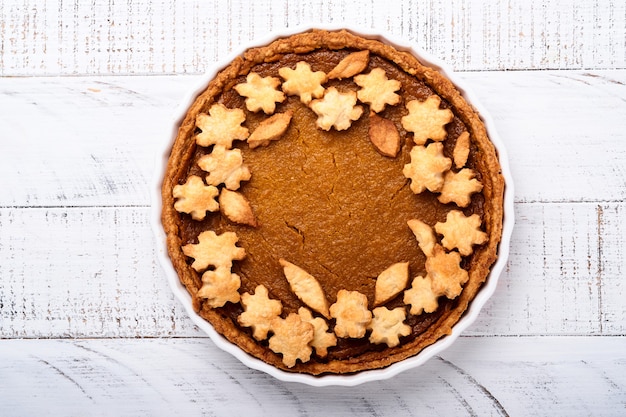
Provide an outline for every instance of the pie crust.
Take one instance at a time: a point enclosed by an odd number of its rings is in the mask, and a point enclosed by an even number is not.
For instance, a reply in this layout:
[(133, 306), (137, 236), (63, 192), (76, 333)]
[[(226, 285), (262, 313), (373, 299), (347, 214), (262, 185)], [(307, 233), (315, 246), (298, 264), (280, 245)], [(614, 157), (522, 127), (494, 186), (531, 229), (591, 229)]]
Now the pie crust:
[[(477, 112), (446, 77), (409, 54), (383, 42), (343, 31), (312, 30), (276, 40), (265, 46), (249, 49), (219, 72), (188, 109), (173, 143), (162, 183), (162, 221), (169, 257), (198, 314), (233, 344), (262, 361), (285, 371), (316, 375), (349, 373), (382, 368), (413, 356), (451, 332), (485, 282), (496, 259), (502, 233), (504, 181), (496, 151)], [(469, 232), (457, 232), (455, 228), (468, 228)], [(191, 178), (194, 187), (185, 187)]]

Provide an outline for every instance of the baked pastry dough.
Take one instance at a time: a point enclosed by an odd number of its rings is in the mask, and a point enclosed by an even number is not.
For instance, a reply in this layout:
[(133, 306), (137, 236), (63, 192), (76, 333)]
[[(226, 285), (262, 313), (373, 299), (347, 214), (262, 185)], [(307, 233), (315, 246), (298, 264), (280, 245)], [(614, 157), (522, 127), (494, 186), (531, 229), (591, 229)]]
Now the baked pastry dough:
[(484, 283), (497, 256), (502, 227), (504, 182), (496, 152), (477, 113), (448, 79), (413, 56), (384, 43), (342, 31), (313, 30), (276, 40), (268, 45), (248, 50), (218, 73), (189, 108), (174, 140), (162, 186), (162, 221), (167, 237), (168, 252), (178, 276), (192, 297), (194, 309), (232, 343), (261, 360), (286, 371), (314, 374), (349, 373), (384, 367), (418, 354), (421, 350), (450, 333)]

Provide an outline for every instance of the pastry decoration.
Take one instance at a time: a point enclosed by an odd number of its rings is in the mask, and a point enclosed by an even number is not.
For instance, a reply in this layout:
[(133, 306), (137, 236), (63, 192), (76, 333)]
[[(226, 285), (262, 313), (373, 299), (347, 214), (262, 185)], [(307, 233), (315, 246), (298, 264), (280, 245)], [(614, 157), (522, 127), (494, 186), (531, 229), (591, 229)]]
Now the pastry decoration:
[[(253, 339), (268, 340), (269, 349), (281, 356), (285, 366), (292, 368), (298, 362), (308, 362), (313, 354), (324, 359), (341, 338), (369, 338), (370, 343), (396, 347), (412, 330), (406, 323), (407, 313), (414, 316), (436, 312), (440, 297), (451, 299), (458, 297), (468, 279), (468, 272), (461, 267), (462, 256), (471, 255), (475, 246), (485, 243), (489, 237), (481, 228), (481, 218), (477, 215), (466, 216), (459, 210), (451, 209), (445, 221), (430, 225), (419, 219), (407, 219), (407, 224), (425, 257), (425, 276), (410, 277), (409, 262), (398, 262), (391, 265), (376, 278), (373, 310), (368, 309), (368, 296), (358, 291), (339, 290), (331, 306), (319, 281), (305, 270), (284, 259), (278, 259), (291, 290), (307, 307), (283, 315), (282, 302), (271, 298), (265, 285), (258, 285), (253, 294), (246, 292), (240, 295), (241, 278), (231, 271), (233, 261), (241, 261), (246, 256), (244, 248), (236, 246), (238, 238), (234, 231), (218, 235), (212, 230), (199, 233), (198, 242), (182, 245), (183, 254), (192, 259), (192, 269), (203, 272), (197, 297), (205, 299), (210, 308), (220, 308), (227, 303), (240, 304), (243, 310), (237, 320), (240, 325), (250, 329)], [(275, 114), (278, 104), (283, 103), (287, 96), (296, 95), (317, 117), (317, 129), (343, 131), (362, 116), (365, 106), (369, 107), (369, 140), (384, 158), (397, 158), (404, 140), (396, 124), (379, 114), (389, 107), (401, 105), (402, 99), (396, 92), (403, 87), (400, 81), (388, 78), (383, 69), (375, 67), (365, 74), (361, 73), (371, 64), (369, 50), (347, 54), (329, 73), (313, 71), (308, 63), (301, 61), (293, 68), (283, 67), (278, 70), (280, 77), (262, 77), (253, 71), (248, 74), (245, 82), (234, 86), (249, 111), (266, 115), (250, 135), (242, 109), (231, 109), (220, 103), (213, 104), (207, 113), (196, 116), (196, 144), (211, 150), (196, 161), (199, 168), (208, 173), (205, 184), (199, 176), (191, 175), (185, 184), (174, 186), (175, 209), (197, 221), (205, 219), (207, 213), (219, 210), (231, 222), (255, 227), (259, 226), (253, 211), (254, 203), (247, 200), (239, 189), (253, 175), (244, 163), (241, 148), (232, 149), (234, 140), (246, 140), (250, 150), (268, 146), (282, 137), (291, 124), (293, 110)], [(464, 168), (470, 151), (470, 135), (466, 130), (457, 137), (451, 157), (446, 156), (443, 143), (447, 136), (446, 126), (455, 117), (450, 109), (442, 107), (440, 96), (430, 95), (424, 100), (411, 100), (405, 103), (401, 126), (413, 143), (410, 153), (410, 160), (398, 174), (405, 176), (413, 193), (433, 192), (442, 204), (452, 203), (461, 208), (469, 206), (473, 194), (481, 191), (482, 185), (471, 168)], [(352, 79), (353, 91), (324, 86), (328, 81)], [(405, 307), (388, 308), (384, 305), (399, 297)]]
[(404, 308), (400, 307), (390, 310), (384, 306), (375, 308), (372, 312), (373, 317), (368, 327), (372, 331), (369, 338), (372, 343), (379, 344), (384, 343), (391, 347), (397, 346), (400, 342), (400, 336), (408, 336), (411, 332), (410, 326), (404, 324), (406, 317), (406, 312)]
[(413, 140), (416, 145), (424, 145), (429, 139), (439, 142), (444, 140), (447, 134), (445, 129), (445, 125), (451, 122), (454, 116), (451, 110), (447, 109), (440, 109), (441, 99), (435, 95), (431, 95), (425, 101), (413, 100), (408, 102), (406, 106), (410, 114), (402, 118), (402, 125), (408, 131), (414, 133)]

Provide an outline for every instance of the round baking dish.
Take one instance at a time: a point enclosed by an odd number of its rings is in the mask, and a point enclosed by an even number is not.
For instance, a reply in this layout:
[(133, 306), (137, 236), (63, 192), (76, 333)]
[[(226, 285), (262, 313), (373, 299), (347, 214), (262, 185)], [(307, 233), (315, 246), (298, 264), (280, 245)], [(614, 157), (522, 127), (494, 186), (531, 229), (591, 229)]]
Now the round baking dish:
[[(244, 46), (213, 67), (214, 69), (201, 78), (197, 86), (188, 93), (171, 119), (171, 130), (164, 132), (164, 143), (158, 153), (152, 189), (152, 209), (151, 224), (156, 237), (157, 255), (174, 294), (183, 305), (194, 323), (207, 334), (218, 347), (231, 354), (250, 368), (262, 371), (280, 380), (297, 382), (315, 386), (341, 385), (352, 386), (371, 381), (387, 379), (399, 373), (419, 366), (451, 345), (468, 326), (474, 321), (485, 304), (495, 291), (498, 279), (507, 261), (510, 239), (514, 223), (513, 210), (513, 185), (505, 149), (489, 115), (463, 81), (442, 63), (415, 47), (385, 34), (368, 32), (344, 27), (317, 27), (299, 27), (289, 31), (280, 31)], [(319, 376), (284, 371), (250, 355), (218, 333), (211, 324), (194, 311), (191, 297), (179, 278), (170, 261), (166, 246), (166, 237), (161, 222), (161, 186), (172, 144), (182, 120), (191, 104), (218, 72), (229, 64), (233, 59), (252, 47), (267, 45), (277, 39), (313, 29), (320, 29), (332, 31), (343, 29), (365, 38), (376, 39), (389, 44), (401, 51), (409, 52), (420, 60), (424, 65), (432, 67), (449, 79), (479, 114), (487, 130), (488, 136), (496, 149), (505, 182), (503, 229), (498, 251), (498, 257), (491, 269), (489, 276), (459, 321), (453, 326), (451, 334), (444, 337), (413, 356), (384, 368), (339, 375), (331, 374)]]

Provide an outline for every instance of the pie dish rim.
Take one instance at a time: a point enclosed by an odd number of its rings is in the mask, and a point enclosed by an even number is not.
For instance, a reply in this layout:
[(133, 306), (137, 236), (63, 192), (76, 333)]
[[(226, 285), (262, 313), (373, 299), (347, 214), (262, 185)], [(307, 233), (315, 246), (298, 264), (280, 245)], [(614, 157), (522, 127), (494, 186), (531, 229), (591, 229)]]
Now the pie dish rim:
[[(407, 370), (418, 367), (445, 350), (474, 322), (487, 301), (494, 293), (500, 276), (507, 262), (512, 231), (514, 223), (513, 186), (506, 150), (489, 114), (468, 86), (447, 65), (411, 43), (401, 40), (379, 30), (364, 30), (345, 25), (335, 26), (313, 25), (273, 31), (268, 35), (246, 42), (223, 59), (213, 65), (186, 94), (167, 123), (163, 140), (156, 155), (154, 174), (151, 190), (151, 212), (150, 221), (156, 241), (156, 254), (171, 289), (195, 325), (208, 335), (216, 346), (232, 355), (249, 368), (262, 371), (284, 382), (297, 382), (313, 386), (354, 386), (367, 382), (387, 379)], [(330, 374), (317, 376), (308, 374), (287, 372), (250, 355), (218, 333), (211, 324), (203, 318), (193, 309), (191, 296), (180, 280), (169, 257), (166, 244), (166, 235), (161, 222), (161, 188), (173, 141), (177, 135), (179, 126), (196, 97), (205, 89), (207, 84), (224, 68), (250, 48), (269, 44), (275, 40), (311, 30), (324, 30), (331, 31), (346, 30), (354, 35), (377, 40), (389, 44), (398, 50), (411, 53), (425, 65), (434, 68), (451, 81), (464, 98), (478, 113), (496, 150), (505, 184), (502, 231), (496, 262), (492, 266), (486, 280), (460, 319), (452, 328), (452, 333), (438, 340), (415, 355), (383, 368), (362, 371), (350, 374)]]

